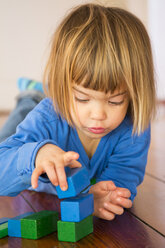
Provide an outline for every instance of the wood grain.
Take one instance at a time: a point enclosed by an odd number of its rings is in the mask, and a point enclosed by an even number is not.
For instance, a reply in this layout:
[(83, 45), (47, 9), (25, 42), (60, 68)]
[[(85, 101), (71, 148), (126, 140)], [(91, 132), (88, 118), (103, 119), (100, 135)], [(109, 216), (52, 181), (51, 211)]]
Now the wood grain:
[[(156, 178), (161, 181), (165, 183), (165, 151), (161, 151), (155, 148), (156, 149), (150, 149), (149, 153), (147, 166), (146, 170), (146, 174), (151, 176), (152, 177)], [(164, 186), (165, 188), (165, 185)]]
[(163, 235), (165, 235), (165, 184), (162, 182), (158, 180), (147, 175), (146, 175), (143, 183), (138, 189), (138, 193), (135, 199), (132, 209), (130, 210), (133, 214), (146, 223), (151, 226)]
[(19, 195), (15, 197), (7, 197), (1, 196), (0, 199), (0, 218), (4, 217), (8, 217), (10, 218), (14, 217), (18, 215), (20, 215), (26, 212), (29, 212), (34, 211), (31, 207), (21, 196), (22, 195)]

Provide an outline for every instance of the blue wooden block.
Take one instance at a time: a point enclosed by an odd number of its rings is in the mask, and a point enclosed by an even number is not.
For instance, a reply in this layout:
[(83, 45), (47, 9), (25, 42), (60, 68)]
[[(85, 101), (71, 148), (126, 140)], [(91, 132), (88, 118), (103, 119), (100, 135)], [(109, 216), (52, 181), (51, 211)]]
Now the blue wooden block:
[(85, 218), (90, 215), (94, 212), (94, 201), (93, 194), (89, 194), (85, 193), (87, 194), (80, 194), (80, 195), (76, 197), (63, 200), (60, 204), (61, 206), (61, 220), (67, 222), (79, 222)]
[(66, 191), (62, 191), (60, 187), (61, 186), (57, 186), (56, 188), (57, 194), (59, 199), (69, 198), (70, 197), (74, 197), (76, 196), (84, 189), (89, 185), (90, 185), (90, 181), (88, 171), (85, 166), (80, 168), (71, 168), (73, 169), (67, 168), (69, 169), (66, 173), (68, 185), (68, 189)]
[(21, 215), (15, 217), (8, 220), (8, 236), (15, 237), (21, 237), (21, 219), (30, 215), (34, 214), (34, 212), (29, 212), (25, 213)]
[(0, 219), (0, 225), (4, 223), (8, 222), (9, 218), (5, 217), (4, 217)]

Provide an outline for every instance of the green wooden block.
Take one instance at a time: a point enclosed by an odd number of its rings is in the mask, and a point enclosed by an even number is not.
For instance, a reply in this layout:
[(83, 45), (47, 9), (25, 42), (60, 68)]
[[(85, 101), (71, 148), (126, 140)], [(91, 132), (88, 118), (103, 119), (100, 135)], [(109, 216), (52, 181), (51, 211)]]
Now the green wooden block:
[(61, 241), (72, 242), (76, 242), (89, 234), (93, 232), (93, 216), (91, 215), (79, 222), (70, 222), (58, 221), (57, 225), (58, 235), (58, 240)]
[(46, 210), (39, 212), (21, 219), (21, 236), (22, 238), (31, 239), (38, 239), (51, 233), (56, 231), (57, 229), (57, 222), (59, 218), (58, 217), (58, 212), (54, 211), (49, 211)]
[(0, 238), (2, 238), (8, 236), (8, 222), (1, 224), (0, 227)]
[(92, 178), (90, 181), (91, 186), (92, 185), (96, 184), (96, 178)]

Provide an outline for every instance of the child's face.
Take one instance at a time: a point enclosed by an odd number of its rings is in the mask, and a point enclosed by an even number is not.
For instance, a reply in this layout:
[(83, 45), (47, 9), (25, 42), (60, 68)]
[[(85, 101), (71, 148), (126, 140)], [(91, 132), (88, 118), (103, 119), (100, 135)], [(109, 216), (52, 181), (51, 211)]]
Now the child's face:
[(119, 90), (115, 90), (113, 94), (110, 93), (106, 94), (103, 92), (93, 90), (85, 88), (79, 85), (74, 84), (73, 88), (74, 104), (76, 113), (76, 117), (73, 111), (71, 113), (73, 121), (76, 127), (85, 135), (91, 138), (101, 138), (113, 130), (118, 127), (125, 117), (128, 107), (129, 101), (128, 92), (124, 88)]

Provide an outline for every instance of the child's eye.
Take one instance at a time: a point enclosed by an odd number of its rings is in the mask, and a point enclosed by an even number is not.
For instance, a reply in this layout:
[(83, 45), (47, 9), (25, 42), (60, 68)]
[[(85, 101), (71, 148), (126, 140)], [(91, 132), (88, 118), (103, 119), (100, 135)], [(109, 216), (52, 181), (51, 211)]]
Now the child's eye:
[(108, 104), (113, 105), (122, 105), (124, 101), (125, 100), (121, 100), (123, 101), (117, 102), (108, 101)]
[(89, 99), (83, 99), (75, 97), (75, 100), (79, 102), (84, 102), (84, 103), (89, 101)]

